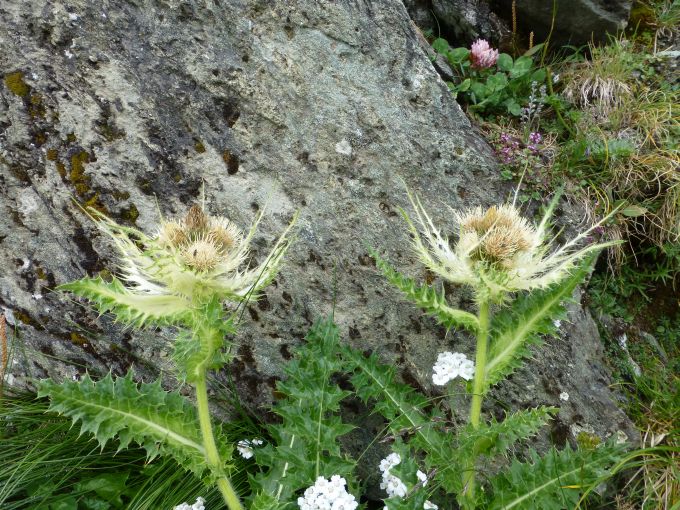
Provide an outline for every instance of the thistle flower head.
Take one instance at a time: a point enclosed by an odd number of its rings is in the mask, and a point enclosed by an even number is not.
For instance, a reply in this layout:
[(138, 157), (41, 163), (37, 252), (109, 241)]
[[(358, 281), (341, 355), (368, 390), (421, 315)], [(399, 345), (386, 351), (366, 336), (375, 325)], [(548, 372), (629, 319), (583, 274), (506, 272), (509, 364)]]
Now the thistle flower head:
[[(114, 239), (121, 256), (121, 278), (125, 284), (124, 293), (114, 298), (129, 304), (132, 300), (141, 313), (150, 316), (164, 315), (158, 308), (161, 303), (174, 313), (190, 309), (196, 304), (215, 298), (224, 301), (240, 302), (249, 297), (255, 297), (276, 275), (289, 244), (287, 237), (293, 223), (275, 243), (268, 256), (257, 267), (249, 268), (247, 262), (250, 255), (250, 244), (262, 216), (262, 212), (246, 234), (227, 218), (208, 215), (200, 206), (193, 206), (182, 219), (162, 220), (156, 234), (148, 235), (136, 229), (122, 226), (98, 212), (92, 212), (99, 228)], [(144, 307), (157, 306), (152, 310)]]
[(491, 68), (495, 65), (499, 56), (498, 50), (493, 49), (485, 39), (477, 39), (471, 46), (470, 58), (474, 67), (481, 69)]
[(452, 211), (457, 224), (458, 240), (452, 245), (434, 224), (417, 196), (408, 195), (417, 215), (415, 223), (403, 213), (413, 237), (413, 246), (419, 258), (429, 270), (454, 283), (471, 285), (479, 296), (500, 301), (506, 293), (547, 287), (565, 278), (576, 263), (587, 254), (614, 243), (579, 245), (608, 218), (602, 220), (559, 247), (548, 236), (548, 224), (558, 198), (553, 200), (539, 225), (534, 225), (520, 215), (514, 205), (501, 205), (483, 209), (479, 207), (464, 211)]

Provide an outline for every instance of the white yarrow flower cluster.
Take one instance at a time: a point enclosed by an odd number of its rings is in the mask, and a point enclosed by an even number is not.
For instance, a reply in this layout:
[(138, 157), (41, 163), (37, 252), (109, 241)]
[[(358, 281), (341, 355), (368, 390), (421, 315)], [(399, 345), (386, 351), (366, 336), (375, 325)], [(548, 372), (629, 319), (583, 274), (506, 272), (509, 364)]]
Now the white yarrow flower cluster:
[(205, 501), (202, 497), (198, 497), (196, 501), (192, 506), (187, 503), (183, 503), (174, 507), (173, 506), (173, 510), (205, 510)]
[(403, 483), (401, 479), (391, 473), (390, 470), (401, 462), (400, 454), (392, 453), (380, 462), (379, 468), (382, 473), (382, 481), (380, 485), (380, 488), (386, 491), (389, 497), (403, 497), (407, 494), (408, 490), (407, 486)]
[(424, 510), (438, 510), (438, 506), (428, 500), (429, 501), (425, 501), (424, 506), (423, 505)]
[(437, 361), (433, 367), (433, 374), (432, 379), (434, 384), (439, 385), (445, 385), (456, 377), (460, 377), (466, 380), (471, 380), (474, 376), (474, 362), (468, 359), (465, 354), (461, 353), (443, 352), (438, 355)]
[(298, 505), (301, 510), (355, 510), (358, 506), (354, 496), (350, 494), (346, 491), (346, 480), (338, 475), (333, 475), (329, 481), (322, 476), (318, 477), (314, 485), (310, 487), (304, 492), (304, 496), (298, 498)]
[(261, 446), (263, 444), (263, 440), (255, 438), (257, 439), (249, 440), (245, 439), (241, 440), (237, 443), (237, 449), (240, 455), (245, 459), (249, 459), (253, 457), (254, 453), (253, 447), (257, 446)]

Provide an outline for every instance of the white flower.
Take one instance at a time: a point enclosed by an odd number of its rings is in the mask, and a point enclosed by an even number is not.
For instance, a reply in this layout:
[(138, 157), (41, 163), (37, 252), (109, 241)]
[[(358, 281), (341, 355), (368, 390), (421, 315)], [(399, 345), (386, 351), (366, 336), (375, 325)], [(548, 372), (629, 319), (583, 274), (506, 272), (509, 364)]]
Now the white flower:
[(427, 474), (419, 470), (416, 473), (416, 475), (418, 479), (422, 484), (423, 487), (426, 486), (427, 482)]
[(299, 497), (297, 501), (298, 505), (301, 510), (355, 510), (358, 506), (354, 496), (348, 493), (345, 488), (346, 480), (338, 475), (333, 475), (330, 480), (326, 480), (323, 476), (318, 477), (314, 485), (305, 490), (303, 497)]
[(555, 328), (559, 329), (561, 326), (561, 320), (557, 319), (553, 321)]
[(248, 297), (254, 297), (275, 277), (289, 243), (286, 237), (293, 223), (285, 231), (259, 266), (249, 269), (246, 264), (250, 254), (250, 244), (262, 215), (258, 216), (248, 232), (244, 233), (225, 217), (207, 215), (201, 207), (194, 205), (183, 219), (168, 221), (163, 219), (156, 234), (148, 235), (136, 229), (120, 225), (97, 211), (90, 211), (99, 228), (113, 238), (121, 255), (121, 277), (125, 286), (114, 280), (110, 299), (115, 300), (118, 305), (132, 307), (139, 311), (142, 320), (149, 318), (169, 318), (193, 309), (196, 302), (202, 303), (216, 297), (222, 301), (240, 302)]
[(561, 392), (559, 396), (560, 400), (565, 401), (565, 402), (569, 400), (570, 397), (568, 393), (566, 392)]
[(202, 497), (198, 497), (196, 501), (192, 506), (187, 503), (183, 503), (174, 507), (173, 506), (173, 510), (205, 510), (205, 501)]
[(438, 506), (428, 500), (426, 502), (425, 500), (424, 507), (423, 505), (424, 510), (438, 510)]
[(396, 476), (389, 473), (384, 473), (380, 487), (386, 491), (389, 497), (403, 497), (407, 494), (408, 490), (407, 486), (403, 482), (400, 478)]
[(449, 381), (459, 377), (470, 381), (474, 376), (474, 362), (468, 359), (465, 354), (461, 353), (443, 352), (438, 355), (437, 361), (433, 367), (433, 374), (432, 379), (434, 384), (439, 385), (446, 385)]
[(466, 211), (452, 211), (458, 225), (458, 240), (452, 248), (448, 240), (433, 223), (417, 196), (408, 195), (415, 210), (417, 222), (413, 222), (405, 215), (410, 230), (413, 235), (413, 246), (420, 260), (429, 270), (454, 283), (471, 285), (477, 292), (494, 299), (502, 298), (506, 293), (537, 288), (545, 288), (565, 278), (578, 260), (592, 252), (616, 243), (591, 244), (581, 248), (576, 247), (609, 217), (604, 219), (582, 232), (562, 246), (553, 249), (554, 238), (550, 238), (548, 232), (549, 219), (557, 204), (557, 198), (552, 201), (545, 215), (538, 226), (531, 225), (513, 205), (493, 206), (485, 210), (479, 207)]
[(390, 473), (390, 470), (401, 462), (400, 454), (392, 453), (379, 463), (379, 468), (382, 473), (382, 481), (380, 485), (380, 488), (386, 491), (389, 497), (404, 497), (408, 491), (407, 487), (400, 478)]
[(246, 459), (252, 458), (254, 454), (253, 446), (261, 446), (264, 442), (260, 439), (256, 439), (250, 440), (243, 439), (245, 440), (240, 440), (237, 444), (237, 449), (242, 457)]
[(401, 458), (399, 454), (394, 452), (390, 454), (384, 459), (382, 459), (379, 465), (379, 468), (382, 473), (388, 472), (393, 467), (397, 465), (401, 462)]

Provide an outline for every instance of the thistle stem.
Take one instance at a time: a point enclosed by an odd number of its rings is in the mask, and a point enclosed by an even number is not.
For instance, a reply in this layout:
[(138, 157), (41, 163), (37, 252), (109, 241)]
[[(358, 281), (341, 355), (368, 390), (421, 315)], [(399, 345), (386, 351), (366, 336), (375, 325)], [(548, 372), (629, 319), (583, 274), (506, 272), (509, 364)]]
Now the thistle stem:
[[(484, 393), (485, 372), (487, 359), (488, 347), (489, 311), (489, 301), (482, 301), (479, 306), (479, 311), (478, 315), (479, 325), (477, 336), (475, 370), (473, 384), (473, 391), (469, 417), (469, 421), (473, 428), (477, 429), (480, 423), (481, 411)], [(475, 447), (473, 456), (467, 462), (463, 476), (463, 497), (466, 508), (474, 509), (475, 477), (475, 469), (476, 459), (478, 454), (477, 447)]]
[[(211, 468), (215, 468), (219, 471), (222, 465), (216, 445), (213, 433), (208, 403), (208, 397), (205, 371), (203, 371), (198, 378), (195, 384), (195, 388), (199, 421), (206, 455), (206, 459)], [(217, 479), (217, 485), (227, 505), (230, 510), (243, 510), (243, 506), (230, 481), (224, 474)]]

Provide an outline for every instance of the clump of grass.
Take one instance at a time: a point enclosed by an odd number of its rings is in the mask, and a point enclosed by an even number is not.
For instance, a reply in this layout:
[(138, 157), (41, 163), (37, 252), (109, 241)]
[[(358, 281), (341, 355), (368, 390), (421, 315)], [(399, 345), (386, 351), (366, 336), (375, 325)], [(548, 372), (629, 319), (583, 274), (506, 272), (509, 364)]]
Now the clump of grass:
[(644, 510), (675, 510), (680, 497), (680, 346), (677, 341), (680, 336), (680, 317), (673, 320), (666, 318), (661, 319), (654, 336), (639, 331), (629, 330), (624, 346), (616, 336), (609, 335), (609, 352), (620, 387), (627, 396), (626, 412), (635, 421), (641, 432), (641, 448), (631, 458), (628, 466), (634, 469), (617, 499), (617, 508), (634, 508)]
[(603, 46), (590, 45), (591, 58), (570, 66), (563, 71), (564, 95), (568, 100), (584, 109), (594, 107), (598, 114), (605, 115), (623, 103), (632, 93), (632, 89), (629, 84), (631, 67), (635, 61), (635, 55), (629, 51), (630, 44), (626, 39), (620, 38), (614, 40), (612, 44)]
[[(568, 113), (573, 125), (569, 138), (564, 144), (555, 166), (557, 172), (579, 180), (594, 211), (599, 214), (609, 212), (618, 206), (621, 210), (611, 232), (630, 242), (629, 246), (661, 245), (676, 241), (680, 235), (680, 158), (676, 141), (680, 132), (680, 95), (677, 90), (662, 87), (663, 78), (656, 78), (650, 82), (639, 78), (643, 75), (654, 75), (654, 70), (649, 61), (650, 55), (625, 38), (617, 38), (609, 45), (601, 47), (590, 46), (591, 59), (583, 62), (568, 62), (561, 71), (565, 85), (562, 93), (573, 109)], [(623, 246), (610, 252), (613, 265), (619, 268), (632, 250)]]

